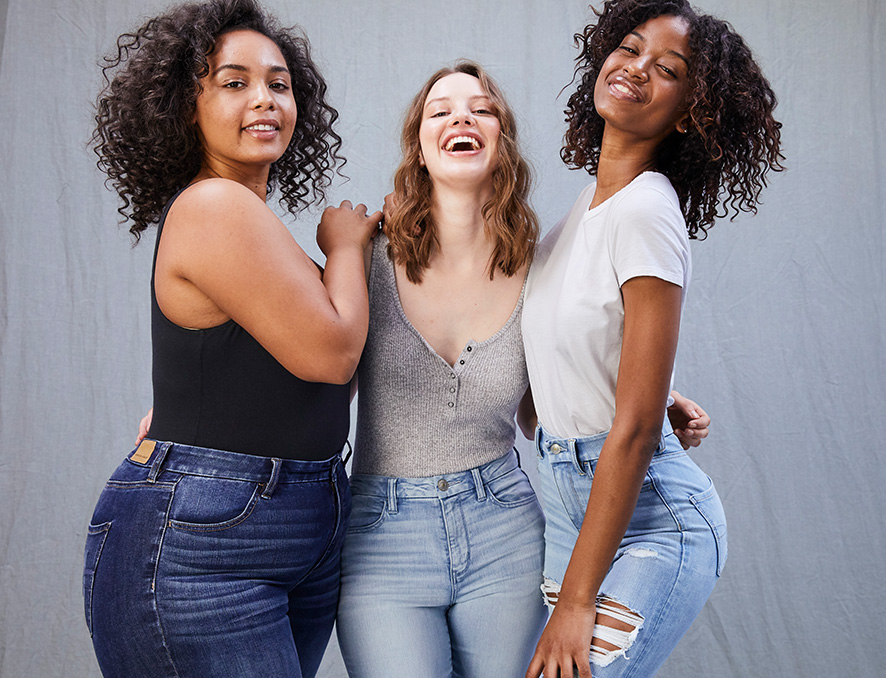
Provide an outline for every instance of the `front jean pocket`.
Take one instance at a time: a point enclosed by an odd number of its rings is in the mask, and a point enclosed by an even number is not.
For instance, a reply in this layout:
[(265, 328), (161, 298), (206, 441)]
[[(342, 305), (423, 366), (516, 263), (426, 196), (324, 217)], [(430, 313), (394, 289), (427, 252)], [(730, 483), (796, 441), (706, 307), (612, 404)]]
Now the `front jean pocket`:
[(537, 501), (536, 495), (523, 469), (515, 468), (507, 473), (485, 483), (485, 488), (495, 503), (507, 508), (516, 508)]
[(108, 522), (97, 525), (89, 525), (85, 548), (83, 580), (83, 593), (86, 622), (91, 637), (93, 633), (92, 615), (93, 609), (93, 593), (96, 571), (101, 554), (104, 545), (112, 523)]
[(348, 532), (353, 533), (358, 533), (371, 531), (382, 524), (387, 514), (386, 507), (386, 497), (374, 495), (353, 494), (351, 502), (351, 509)]
[(246, 521), (253, 512), (260, 498), (261, 485), (253, 482), (183, 474), (176, 484), (171, 508), (169, 524), (172, 528), (194, 532), (219, 531), (234, 527)]
[(690, 496), (690, 500), (709, 526), (714, 535), (717, 552), (717, 562), (716, 575), (720, 576), (728, 555), (728, 545), (725, 513), (718, 495), (712, 481), (708, 489), (700, 493)]

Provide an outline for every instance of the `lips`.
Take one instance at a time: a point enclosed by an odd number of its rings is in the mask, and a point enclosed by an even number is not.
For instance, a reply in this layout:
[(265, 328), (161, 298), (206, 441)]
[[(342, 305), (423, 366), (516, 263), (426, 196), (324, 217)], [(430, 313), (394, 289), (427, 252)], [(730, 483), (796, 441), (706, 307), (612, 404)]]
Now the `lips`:
[(618, 75), (610, 79), (608, 83), (608, 88), (615, 98), (623, 100), (642, 102), (643, 98), (641, 89), (631, 82), (622, 76)]
[(481, 141), (477, 136), (463, 134), (452, 136), (445, 141), (442, 147), (444, 151), (451, 152), (477, 151), (484, 147)]
[(280, 126), (278, 121), (270, 119), (264, 119), (260, 120), (256, 120), (243, 128), (244, 131), (253, 132), (270, 132), (279, 131)]

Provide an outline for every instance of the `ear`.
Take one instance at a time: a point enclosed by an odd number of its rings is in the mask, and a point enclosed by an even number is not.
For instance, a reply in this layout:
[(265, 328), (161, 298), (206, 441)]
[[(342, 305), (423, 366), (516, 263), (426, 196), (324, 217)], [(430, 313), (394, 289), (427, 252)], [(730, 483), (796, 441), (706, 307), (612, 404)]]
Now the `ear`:
[(418, 157), (420, 167), (426, 167), (422, 152), (420, 150), (419, 152), (419, 159)]
[(691, 121), (690, 117), (688, 113), (676, 122), (676, 129), (678, 133), (685, 134), (689, 132)]

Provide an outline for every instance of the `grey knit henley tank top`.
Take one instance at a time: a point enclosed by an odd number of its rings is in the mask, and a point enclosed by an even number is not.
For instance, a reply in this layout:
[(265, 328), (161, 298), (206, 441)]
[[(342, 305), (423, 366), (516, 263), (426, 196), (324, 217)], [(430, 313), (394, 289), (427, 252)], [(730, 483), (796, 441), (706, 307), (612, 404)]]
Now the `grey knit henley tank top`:
[(387, 255), (387, 238), (381, 234), (375, 237), (369, 281), (370, 317), (368, 337), (358, 369), (358, 415), (353, 472), (398, 477), (425, 477), (471, 469), (503, 456), (514, 446), (516, 409), (528, 386), (520, 321), (523, 293), (509, 319), (497, 333), (483, 342), (469, 340), (453, 366), (439, 356), (407, 319), (398, 296), (393, 264)]

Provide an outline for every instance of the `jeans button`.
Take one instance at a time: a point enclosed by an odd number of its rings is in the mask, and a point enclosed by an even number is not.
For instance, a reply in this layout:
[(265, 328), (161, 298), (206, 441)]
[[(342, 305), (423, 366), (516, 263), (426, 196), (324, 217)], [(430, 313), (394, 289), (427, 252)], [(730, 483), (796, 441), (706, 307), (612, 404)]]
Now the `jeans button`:
[(555, 443), (551, 445), (550, 450), (552, 454), (556, 455), (560, 453), (562, 449), (557, 443)]
[(437, 484), (438, 489), (442, 491), (446, 491), (449, 487), (449, 483), (444, 479), (440, 479)]

